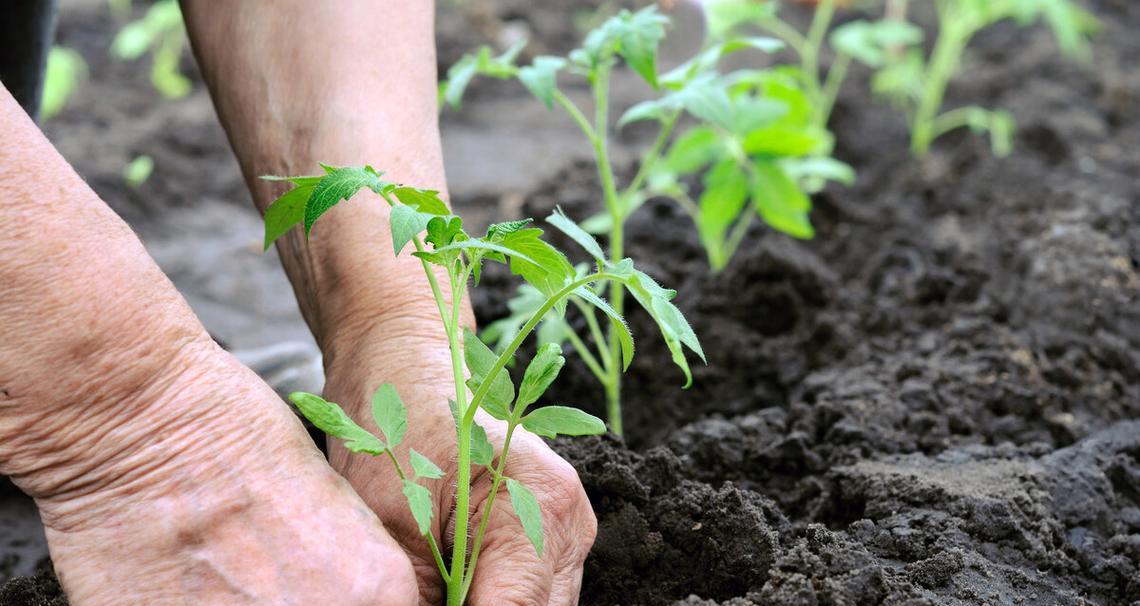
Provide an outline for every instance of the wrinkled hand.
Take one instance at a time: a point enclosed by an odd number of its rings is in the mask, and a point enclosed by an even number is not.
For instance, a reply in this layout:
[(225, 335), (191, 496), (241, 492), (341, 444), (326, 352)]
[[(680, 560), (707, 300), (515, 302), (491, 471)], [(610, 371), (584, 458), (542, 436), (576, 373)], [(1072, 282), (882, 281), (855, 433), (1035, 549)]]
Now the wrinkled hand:
[[(468, 600), (472, 606), (535, 605), (567, 606), (577, 604), (583, 565), (596, 534), (596, 519), (575, 470), (537, 437), (519, 427), (513, 436), (504, 473), (530, 488), (542, 507), (545, 535), (544, 555), (539, 558), (514, 514), (503, 483), (496, 498)], [(446, 341), (430, 336), (443, 330), (429, 323), (421, 322), (402, 328), (371, 329), (370, 336), (326, 352), (328, 378), (324, 397), (340, 404), (360, 422), (370, 425), (368, 407), (372, 393), (384, 382), (393, 383), (409, 409), (408, 432), (396, 455), (405, 462), (409, 446), (428, 456), (445, 470), (444, 479), (428, 482), (437, 506), (432, 528), (445, 556), (451, 552), (455, 516), (456, 446), (454, 422), (446, 400), (455, 396)], [(445, 588), (425, 538), (420, 535), (399, 488), (399, 481), (388, 460), (352, 454), (336, 443), (330, 450), (330, 461), (351, 483), (410, 555), (418, 578), (422, 605), (438, 605), (444, 600)], [(473, 468), (471, 533), (478, 527), (491, 486), (491, 474)], [(480, 411), (476, 418), (499, 453), (507, 426)]]

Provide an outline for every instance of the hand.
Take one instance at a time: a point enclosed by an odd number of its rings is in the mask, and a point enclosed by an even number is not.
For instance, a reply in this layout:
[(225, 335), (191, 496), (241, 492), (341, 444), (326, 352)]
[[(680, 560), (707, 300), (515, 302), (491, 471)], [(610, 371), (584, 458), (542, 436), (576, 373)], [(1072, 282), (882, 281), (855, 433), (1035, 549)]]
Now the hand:
[[(418, 603), (415, 577), (407, 557), (373, 514), (312, 446), (299, 423), (269, 387), (225, 353), (210, 345), (177, 361), (166, 377), (159, 377), (147, 391), (126, 395), (120, 406), (129, 411), (133, 401), (147, 401), (143, 414), (113, 420), (117, 427), (79, 460), (51, 459), (58, 463), (37, 473), (57, 480), (78, 474), (50, 490), (43, 483), (26, 477), (24, 484), (37, 497), (56, 570), (73, 606), (140, 604), (309, 604), (410, 606)], [(71, 437), (98, 434), (101, 430), (74, 425), (62, 433)], [(94, 470), (83, 466), (105, 454), (111, 458)]]
[[(537, 605), (567, 606), (577, 604), (583, 565), (596, 533), (596, 519), (575, 470), (537, 437), (517, 427), (513, 438), (504, 473), (531, 488), (542, 508), (545, 531), (545, 553), (539, 558), (514, 514), (503, 484), (495, 501), (468, 600), (472, 606)], [(426, 455), (445, 470), (445, 478), (425, 484), (434, 491), (436, 507), (433, 532), (445, 553), (450, 553), (454, 524), (456, 457), (456, 434), (447, 399), (454, 396), (449, 353), (441, 327), (425, 318), (402, 319), (371, 327), (363, 337), (340, 340), (326, 352), (327, 382), (324, 397), (340, 404), (362, 424), (371, 425), (368, 407), (372, 393), (384, 382), (393, 383), (409, 409), (408, 432), (396, 455), (406, 462), (408, 446)], [(425, 539), (420, 535), (398, 486), (399, 481), (388, 460), (350, 453), (337, 442), (330, 447), (330, 463), (348, 479), (410, 555), (420, 586), (421, 605), (438, 605), (443, 599), (445, 588)], [(487, 471), (473, 470), (471, 527), (473, 534), (482, 516), (492, 480)], [(475, 418), (499, 451), (507, 425), (480, 412)]]

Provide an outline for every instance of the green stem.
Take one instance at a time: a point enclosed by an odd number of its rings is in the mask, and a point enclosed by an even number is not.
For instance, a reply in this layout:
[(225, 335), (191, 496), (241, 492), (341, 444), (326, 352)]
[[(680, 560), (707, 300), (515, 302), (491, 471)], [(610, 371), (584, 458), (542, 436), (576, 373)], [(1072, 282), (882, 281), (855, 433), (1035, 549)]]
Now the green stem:
[(949, 9), (940, 4), (940, 34), (932, 52), (927, 71), (927, 77), (912, 128), (912, 152), (921, 158), (927, 154), (935, 137), (934, 128), (934, 120), (942, 104), (945, 92), (951, 78), (957, 68), (962, 53), (973, 31), (973, 25), (967, 21), (959, 23)]
[(625, 281), (623, 277), (616, 274), (600, 271), (578, 279), (566, 285), (549, 298), (530, 318), (498, 357), (475, 392), (470, 401), (470, 405), (462, 421), (468, 424), (472, 422), (475, 410), (481, 405), (498, 373), (502, 371), (525, 339), (558, 302), (569, 296), (579, 287), (602, 280)]
[[(610, 66), (604, 63), (592, 77), (595, 102), (595, 128), (594, 148), (606, 204), (611, 220), (609, 257), (616, 262), (624, 257), (624, 230), (625, 210), (615, 185), (612, 165), (608, 152), (608, 101)], [(608, 346), (612, 363), (607, 368), (609, 378), (605, 386), (608, 416), (611, 428), (617, 436), (623, 432), (621, 414), (621, 367), (616, 362), (620, 357), (620, 344), (616, 329), (611, 329), (608, 336)], [(610, 304), (619, 315), (624, 314), (624, 285), (614, 281), (610, 287)]]
[[(439, 549), (433, 533), (429, 532), (426, 537), (435, 560), (442, 577), (446, 583), (450, 583), (450, 576)], [(403, 470), (401, 465), (390, 448), (388, 448), (384, 451), (392, 463), (397, 473), (399, 478), (402, 482), (407, 480), (406, 474)]]
[(459, 336), (459, 308), (461, 300), (458, 293), (463, 284), (456, 286), (453, 280), (452, 322), (448, 335), (456, 394), (456, 405), (462, 416), (462, 421), (458, 428), (458, 471), (456, 485), (455, 534), (452, 553), (452, 568), (447, 586), (447, 606), (461, 606), (464, 598), (462, 588), (467, 557), (468, 530), (470, 514), (471, 473), (470, 449), (473, 420), (473, 414), (468, 415), (467, 390), (464, 380), (463, 360)]
[(609, 380), (606, 372), (599, 363), (589, 348), (576, 333), (573, 329), (567, 327), (565, 333), (566, 337), (571, 343), (583, 361), (598, 380), (604, 384)]
[(512, 414), (504, 441), (504, 445), (499, 457), (498, 465), (493, 469), (492, 485), (484, 509), (480, 524), (474, 539), (469, 569), (467, 575), (462, 584), (461, 596), (464, 601), (474, 577), (475, 567), (480, 554), (482, 541), (489, 522), (490, 516), (502, 479), (508, 452), (514, 430), (517, 426), (518, 420)]
[(852, 60), (850, 56), (840, 52), (836, 57), (829, 70), (822, 94), (822, 101), (818, 110), (816, 122), (819, 127), (826, 128), (835, 105), (839, 92), (846, 77)]
[(820, 51), (835, 12), (835, 0), (821, 0), (815, 11), (801, 58), (803, 68), (806, 78), (807, 91), (817, 112), (821, 106), (822, 96), (819, 62)]
[(796, 52), (802, 59), (809, 41), (793, 27), (785, 22), (777, 18), (773, 18), (760, 22), (760, 27), (782, 40)]
[(932, 139), (936, 139), (942, 135), (959, 128), (970, 126), (972, 113), (978, 110), (969, 107), (951, 110), (935, 117), (932, 122), (932, 127), (931, 131)]
[(556, 89), (554, 93), (554, 98), (566, 111), (592, 143), (596, 138), (595, 132), (589, 121), (573, 101), (563, 93)]
[(583, 313), (589, 329), (594, 340), (603, 365), (608, 367), (612, 361), (606, 348), (606, 339), (604, 336), (596, 317), (594, 308), (586, 304), (578, 297), (570, 299), (579, 309)]
[[(471, 420), (464, 414), (465, 423), (460, 423), (458, 429), (458, 466), (456, 516), (456, 536), (452, 552), (452, 568), (447, 580), (447, 606), (462, 606), (461, 588), (466, 559), (467, 528), (469, 519), (470, 481), (470, 458)], [(452, 282), (452, 306), (450, 317), (436, 275), (429, 263), (421, 257), (421, 264), (428, 280), (447, 334), (452, 365), (453, 379), (456, 389), (456, 405), (461, 412), (466, 410), (466, 386), (464, 382), (462, 351), (460, 347), (458, 317), (461, 300), (456, 287), (454, 271), (449, 267), (449, 276)], [(425, 252), (421, 239), (417, 236), (412, 239), (417, 252)], [(387, 195), (381, 195), (392, 208), (397, 204)], [(436, 563), (442, 563), (441, 555)]]
[(725, 254), (722, 265), (717, 270), (722, 269), (727, 262), (732, 259), (742, 242), (750, 226), (757, 215), (756, 212), (746, 209), (744, 216), (733, 228), (726, 243)]

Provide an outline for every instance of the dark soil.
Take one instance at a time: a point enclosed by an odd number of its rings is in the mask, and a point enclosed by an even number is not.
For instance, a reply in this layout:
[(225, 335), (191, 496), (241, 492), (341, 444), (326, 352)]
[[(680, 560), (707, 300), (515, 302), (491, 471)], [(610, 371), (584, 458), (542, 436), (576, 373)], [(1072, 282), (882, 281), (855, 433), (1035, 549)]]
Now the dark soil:
[[(681, 293), (677, 300), (704, 344), (710, 364), (694, 368), (694, 386), (688, 391), (646, 316), (630, 313), (639, 351), (625, 381), (627, 442), (611, 437), (558, 441), (557, 447), (578, 469), (599, 517), (599, 535), (585, 572), (581, 603), (588, 606), (682, 604), (714, 606), (907, 604), (1124, 605), (1140, 603), (1140, 154), (1140, 6), (1126, 0), (1099, 0), (1093, 5), (1105, 24), (1090, 67), (1066, 63), (1044, 31), (1000, 27), (980, 38), (948, 103), (1009, 107), (1020, 127), (1014, 156), (994, 160), (983, 140), (961, 133), (944, 138), (925, 161), (910, 158), (899, 115), (868, 100), (857, 73), (836, 110), (837, 154), (860, 171), (856, 187), (830, 189), (816, 198), (817, 239), (802, 243), (757, 227), (725, 272), (711, 274), (688, 219), (665, 200), (651, 201), (630, 220), (628, 252), (641, 268)], [(524, 215), (544, 217), (556, 203), (577, 219), (595, 212), (598, 188), (591, 164), (569, 161), (565, 172), (526, 197)], [(572, 359), (551, 397), (601, 411), (602, 395), (586, 370)], [(44, 573), (0, 586), (0, 604), (62, 604)], [(509, 292), (505, 278), (491, 274), (476, 300), (483, 323), (502, 314)], [(541, 11), (523, 3), (512, 20), (538, 24)]]

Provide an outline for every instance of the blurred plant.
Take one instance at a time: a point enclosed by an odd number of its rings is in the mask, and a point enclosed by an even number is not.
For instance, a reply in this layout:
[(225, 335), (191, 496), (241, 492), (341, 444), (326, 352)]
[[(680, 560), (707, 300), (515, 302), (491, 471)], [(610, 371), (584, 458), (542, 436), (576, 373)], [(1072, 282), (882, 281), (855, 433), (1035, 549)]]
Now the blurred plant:
[(62, 110), (79, 86), (87, 76), (88, 68), (82, 56), (77, 52), (68, 48), (57, 46), (52, 46), (47, 59), (40, 108), (41, 118), (45, 120), (52, 118)]
[(154, 162), (151, 156), (144, 154), (136, 157), (129, 162), (124, 168), (123, 173), (123, 177), (126, 183), (132, 187), (138, 187), (148, 180), (154, 169)]
[[(583, 233), (609, 233), (609, 260), (621, 259), (624, 251), (624, 223), (645, 201), (654, 196), (670, 196), (694, 221), (712, 267), (720, 271), (734, 254), (757, 215), (774, 228), (800, 238), (814, 235), (808, 216), (811, 205), (808, 194), (828, 179), (852, 180), (851, 168), (830, 158), (831, 134), (814, 122), (812, 105), (799, 80), (785, 69), (741, 71), (723, 75), (716, 70), (722, 57), (745, 49), (769, 53), (785, 48), (778, 39), (759, 37), (713, 38), (695, 57), (667, 73), (658, 75), (657, 52), (669, 20), (652, 5), (636, 12), (622, 11), (586, 35), (582, 46), (564, 57), (538, 56), (526, 67), (515, 66), (521, 44), (496, 57), (486, 46), (454, 64), (441, 88), (441, 100), (457, 107), (469, 82), (478, 75), (501, 79), (516, 78), (548, 108), (561, 107), (593, 145), (605, 211), (582, 222)], [(656, 91), (654, 98), (632, 106), (616, 122), (617, 128), (639, 121), (656, 122), (659, 131), (631, 180), (619, 188), (610, 156), (610, 80), (619, 59)], [(621, 433), (621, 377), (618, 368), (618, 342), (613, 331), (606, 335), (590, 311), (584, 317), (596, 352), (564, 323), (543, 327), (542, 336), (555, 341), (568, 340), (605, 389), (610, 423), (616, 433)], [(534, 294), (524, 290), (510, 304), (511, 316), (489, 327), (485, 339), (506, 341), (536, 302)], [(557, 76), (561, 72), (584, 78), (594, 98), (592, 119), (558, 87)], [(688, 384), (692, 380), (682, 345), (704, 355), (685, 335), (665, 332), (667, 343)], [(619, 315), (624, 312), (624, 291), (620, 285), (611, 286), (610, 301)], [(703, 179), (704, 190), (697, 201), (688, 194), (688, 182)], [(684, 134), (674, 137), (685, 114), (695, 122)], [(642, 303), (643, 307), (661, 324), (660, 311)]]
[(118, 32), (112, 43), (111, 53), (116, 58), (129, 61), (137, 60), (146, 53), (151, 52), (151, 65), (150, 80), (155, 89), (168, 98), (180, 98), (189, 94), (192, 84), (179, 70), (179, 64), (186, 41), (186, 34), (179, 5), (176, 0), (160, 0), (151, 5), (143, 17), (127, 24)]
[[(409, 452), (412, 475), (406, 474), (395, 450), (407, 431), (407, 410), (393, 384), (382, 384), (372, 398), (372, 411), (380, 436), (359, 426), (339, 406), (313, 394), (295, 393), (289, 397), (312, 423), (354, 452), (387, 457), (395, 468), (414, 519), (430, 547), (441, 576), (447, 586), (447, 605), (458, 606), (466, 600), (499, 486), (505, 480), (513, 508), (539, 557), (544, 544), (542, 516), (537, 500), (524, 485), (503, 475), (513, 434), (519, 426), (541, 436), (602, 434), (606, 431), (603, 421), (574, 408), (551, 406), (528, 410), (556, 379), (565, 361), (557, 344), (540, 345), (516, 389), (506, 368), (523, 342), (548, 314), (562, 315), (571, 295), (595, 306), (610, 318), (620, 335), (622, 367), (628, 367), (633, 355), (632, 339), (623, 319), (589, 289), (595, 283), (618, 282), (667, 318), (661, 330), (677, 332), (688, 328), (679, 312), (668, 300), (673, 295), (636, 269), (629, 258), (613, 264), (603, 259), (599, 244), (563, 217), (551, 221), (589, 251), (597, 263), (596, 271), (578, 274), (562, 253), (539, 237), (544, 233), (524, 220), (491, 225), (484, 236), (471, 237), (462, 229), (462, 219), (453, 214), (436, 192), (389, 183), (373, 167), (325, 167), (326, 175), (298, 177), (268, 177), (295, 185), (266, 210), (265, 247), (296, 225), (303, 224), (306, 238), (319, 218), (337, 204), (366, 188), (379, 195), (391, 208), (390, 228), (396, 256), (411, 243), (426, 275), (449, 343), (456, 400), (450, 402), (455, 419), (458, 457), (453, 545), (449, 568), (432, 534), (433, 503), (430, 491), (417, 480), (437, 481), (445, 477), (441, 468), (414, 449)], [(460, 308), (469, 280), (478, 284), (484, 262), (506, 263), (539, 294), (540, 304), (503, 350), (497, 355), (461, 325)], [(489, 472), (492, 483), (479, 525), (468, 550), (472, 465)], [(497, 465), (486, 431), (474, 421), (478, 408), (508, 425)], [(442, 285), (433, 266), (445, 269), (447, 282)]]
[(888, 55), (873, 77), (872, 86), (874, 92), (887, 98), (907, 115), (913, 153), (919, 157), (927, 154), (933, 141), (945, 133), (965, 127), (976, 133), (989, 133), (993, 153), (998, 156), (1008, 155), (1012, 149), (1012, 138), (1015, 128), (1013, 116), (1005, 110), (991, 110), (976, 106), (962, 107), (943, 112), (942, 107), (947, 86), (961, 64), (963, 54), (974, 36), (982, 30), (1004, 20), (1013, 20), (1021, 26), (1029, 26), (1043, 20), (1049, 25), (1063, 54), (1085, 60), (1092, 56), (1088, 37), (1100, 27), (1097, 19), (1071, 0), (933, 0), (938, 16), (938, 36), (928, 58), (919, 44), (911, 42), (904, 52)]

